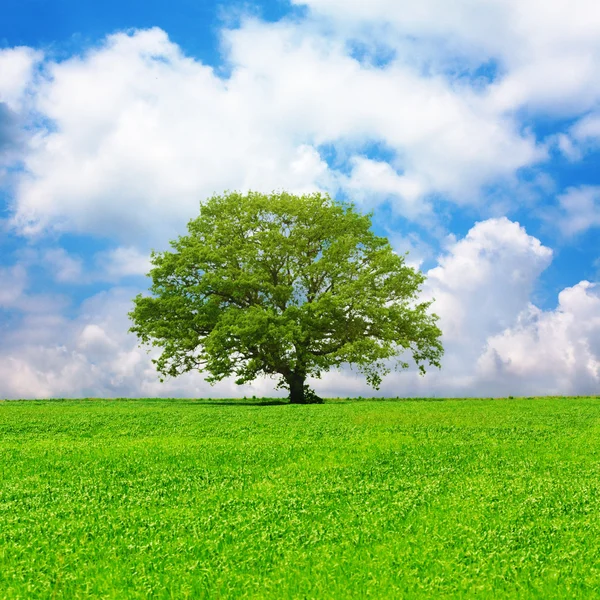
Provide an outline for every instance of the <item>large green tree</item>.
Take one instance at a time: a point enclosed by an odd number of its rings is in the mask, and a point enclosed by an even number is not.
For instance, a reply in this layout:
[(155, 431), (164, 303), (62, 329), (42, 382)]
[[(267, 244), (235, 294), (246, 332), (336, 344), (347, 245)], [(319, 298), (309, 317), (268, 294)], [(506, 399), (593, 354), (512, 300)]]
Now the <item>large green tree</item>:
[(356, 365), (375, 389), (393, 364), (397, 369), (409, 366), (400, 356), (407, 350), (424, 375), (426, 363), (439, 367), (443, 351), (436, 315), (428, 313), (430, 302), (417, 301), (424, 274), (406, 265), (404, 257), (394, 253), (387, 239), (372, 232), (370, 215), (360, 214), (352, 204), (333, 200), (320, 193), (298, 196), (283, 192), (268, 195), (250, 192), (216, 195), (201, 205), (199, 216), (188, 223), (188, 233), (171, 242), (172, 251), (152, 252), (151, 297), (139, 295), (134, 300), (131, 329), (143, 343), (163, 348), (155, 363), (162, 376), (175, 376), (195, 369), (207, 373), (210, 383), (234, 375), (238, 384), (249, 382), (262, 375), (278, 377), (280, 386), (288, 388), (292, 404), (321, 400), (305, 385), (306, 378), (346, 364)]

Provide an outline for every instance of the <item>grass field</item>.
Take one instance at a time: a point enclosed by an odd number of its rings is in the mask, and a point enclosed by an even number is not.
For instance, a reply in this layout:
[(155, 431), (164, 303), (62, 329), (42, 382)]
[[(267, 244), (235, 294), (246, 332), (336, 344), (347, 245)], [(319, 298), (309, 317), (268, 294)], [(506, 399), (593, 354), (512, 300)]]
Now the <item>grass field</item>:
[(486, 597), (553, 598), (600, 597), (600, 398), (547, 398), (543, 399), (417, 401), (341, 401), (309, 406), (269, 405), (183, 400), (0, 401), (0, 598), (397, 598)]

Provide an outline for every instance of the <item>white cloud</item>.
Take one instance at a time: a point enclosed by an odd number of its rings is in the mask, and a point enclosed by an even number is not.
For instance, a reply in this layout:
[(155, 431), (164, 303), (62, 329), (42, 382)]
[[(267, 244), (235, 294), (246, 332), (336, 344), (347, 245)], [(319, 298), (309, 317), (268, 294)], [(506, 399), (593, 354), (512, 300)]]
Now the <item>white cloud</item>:
[[(52, 131), (40, 132), (31, 145), (16, 194), (14, 223), (26, 234), (47, 230), (88, 232), (129, 244), (172, 237), (197, 210), (199, 200), (225, 189), (287, 189), (298, 192), (321, 188), (335, 192), (339, 186), (367, 197), (367, 186), (375, 183), (378, 168), (387, 171), (373, 195), (389, 195), (408, 216), (418, 216), (429, 211), (424, 199), (429, 193), (446, 194), (458, 203), (479, 201), (478, 190), (484, 185), (513, 177), (516, 170), (546, 156), (530, 135), (522, 135), (512, 120), (488, 108), (484, 94), (437, 76), (430, 77), (399, 63), (377, 70), (361, 64), (346, 54), (345, 46), (294, 23), (267, 24), (249, 19), (239, 29), (223, 33), (232, 70), (229, 80), (219, 79), (211, 69), (187, 57), (159, 29), (110, 36), (102, 47), (62, 62), (45, 64), (46, 77), (35, 90), (35, 109), (52, 123)], [(329, 168), (317, 149), (325, 143), (353, 156), (354, 170), (350, 178)], [(373, 164), (359, 155), (363, 144), (380, 140), (396, 154), (390, 166)]]
[(0, 308), (13, 308), (17, 306), (27, 285), (27, 276), (25, 268), (19, 264), (11, 267), (0, 267)]
[[(399, 214), (437, 229), (431, 196), (460, 204), (476, 204), (490, 214), (501, 214), (516, 203), (531, 204), (536, 194), (519, 181), (519, 169), (545, 161), (548, 152), (520, 122), (522, 108), (528, 116), (543, 112), (581, 120), (548, 140), (574, 161), (600, 140), (597, 111), (600, 100), (600, 12), (596, 0), (460, 0), (450, 3), (444, 0), (306, 0), (313, 13), (307, 21), (267, 23), (247, 18), (238, 29), (222, 32), (230, 76), (221, 79), (212, 69), (187, 56), (158, 29), (109, 36), (100, 47), (56, 63), (27, 47), (0, 51), (0, 102), (6, 103), (7, 140), (16, 122), (48, 123), (22, 146), (24, 170), (11, 173), (15, 186), (13, 223), (21, 233), (43, 236), (47, 231), (90, 233), (119, 245), (90, 258), (90, 265), (61, 249), (39, 250), (29, 264), (45, 265), (59, 283), (114, 281), (148, 272), (147, 247), (160, 246), (180, 232), (203, 198), (227, 189), (344, 191), (369, 208), (386, 201)], [(462, 240), (451, 239), (429, 276), (424, 295), (435, 298), (447, 350), (443, 371), (421, 378), (411, 371), (387, 379), (382, 394), (448, 395), (536, 392), (535, 387), (566, 393), (584, 392), (598, 385), (598, 328), (585, 328), (597, 318), (598, 289), (584, 281), (563, 291), (555, 311), (542, 311), (529, 303), (537, 278), (551, 261), (552, 252), (517, 224), (500, 217), (476, 224)], [(273, 390), (268, 381), (240, 390), (229, 381), (212, 388), (194, 374), (160, 385), (147, 355), (126, 332), (129, 301), (136, 291), (116, 287), (85, 302), (76, 317), (67, 317), (64, 298), (29, 293), (25, 259), (21, 266), (0, 268), (0, 308), (21, 311), (22, 317), (3, 326), (0, 349), (0, 396), (235, 395)], [(600, 225), (600, 194), (596, 186), (572, 188), (559, 195), (553, 218), (566, 236)], [(345, 372), (327, 376), (316, 388), (332, 394), (370, 393), (362, 381)], [(431, 251), (416, 237), (395, 237), (395, 247), (414, 249), (417, 263)], [(353, 57), (352, 49), (362, 43), (369, 53), (388, 54), (385, 66)], [(385, 159), (367, 151), (375, 145), (384, 148)], [(485, 196), (486, 188), (499, 185), (504, 192)]]
[[(593, 54), (579, 53), (563, 56), (557, 48), (556, 55), (542, 56), (511, 71), (491, 88), (490, 97), (492, 104), (502, 111), (514, 110), (524, 107), (559, 116), (567, 117), (580, 114), (594, 106), (600, 97), (600, 91), (598, 57), (600, 57), (600, 49), (594, 49)], [(600, 26), (597, 33), (600, 35)]]
[(593, 394), (598, 392), (600, 381), (600, 288), (586, 281), (561, 291), (557, 310), (544, 312), (532, 305), (521, 314), (516, 325), (489, 339), (486, 351), (479, 359), (478, 370), (483, 378), (490, 378), (500, 382), (503, 390), (519, 389), (520, 393), (535, 394), (563, 394), (567, 392), (581, 394)]
[(595, 227), (600, 227), (600, 186), (581, 186), (568, 189), (562, 194), (558, 198), (559, 207), (557, 211), (548, 212), (548, 219), (556, 224), (563, 234), (567, 236), (572, 236), (588, 230)]
[(64, 283), (75, 283), (80, 282), (84, 279), (83, 274), (83, 261), (78, 257), (74, 257), (70, 255), (62, 248), (52, 248), (45, 251), (40, 261), (50, 268), (56, 281)]
[(31, 81), (33, 68), (42, 58), (42, 54), (28, 47), (15, 47), (0, 50), (0, 101), (8, 105), (12, 110), (16, 111), (21, 110), (26, 90)]
[(417, 69), (396, 61), (379, 70), (363, 65), (350, 58), (340, 43), (308, 34), (288, 23), (269, 27), (251, 20), (244, 28), (227, 33), (231, 61), (242, 70), (260, 77), (271, 85), (270, 107), (289, 111), (290, 107), (318, 144), (336, 141), (343, 147), (363, 141), (382, 141), (397, 154), (391, 165), (422, 186), (422, 193), (434, 190), (451, 194), (457, 202), (464, 201), (482, 184), (513, 173), (516, 169), (542, 159), (544, 155), (531, 138), (519, 135), (513, 122), (489, 110), (485, 103), (485, 96), (458, 82), (450, 83), (443, 77), (435, 75), (427, 76)]
[[(541, 310), (530, 303), (531, 293), (540, 274), (550, 263), (552, 252), (516, 223), (500, 218), (477, 223), (462, 240), (450, 240), (445, 254), (438, 259), (438, 265), (427, 273), (425, 297), (436, 297), (433, 309), (439, 315), (445, 350), (441, 371), (431, 369), (425, 377), (419, 377), (414, 370), (388, 376), (378, 394), (385, 396), (480, 396), (595, 393), (600, 385), (600, 297), (597, 286), (585, 281), (560, 292), (557, 310)], [(359, 377), (343, 371), (315, 384), (319, 391), (335, 395), (372, 394)]]
[(89, 232), (126, 241), (155, 239), (157, 231), (171, 236), (196, 212), (200, 199), (226, 188), (287, 188), (298, 191), (313, 188), (326, 166), (309, 146), (279, 135), (274, 122), (268, 130), (245, 109), (245, 88), (229, 93), (227, 84), (215, 76), (210, 68), (183, 56), (178, 47), (169, 42), (164, 32), (156, 29), (130, 35), (120, 34), (109, 37), (105, 46), (83, 57), (47, 65), (48, 78), (38, 89), (36, 108), (53, 122), (54, 131), (39, 134), (25, 160), (26, 174), (22, 178), (16, 196), (16, 221), (23, 232), (36, 232), (46, 227)]
[[(531, 293), (538, 277), (551, 260), (552, 252), (516, 223), (500, 218), (477, 223), (462, 240), (450, 240), (437, 266), (429, 270), (424, 297), (436, 297), (434, 309), (439, 315), (446, 350), (442, 371), (432, 370), (422, 379), (414, 370), (392, 375), (385, 379), (379, 395), (454, 396), (554, 393), (561, 394), (592, 393), (600, 384), (600, 297), (597, 286), (584, 281), (560, 293), (557, 310), (542, 310), (530, 304)], [(126, 315), (137, 289), (113, 288), (84, 302), (74, 318), (67, 318), (61, 308), (51, 305), (41, 312), (25, 312), (21, 321), (0, 338), (0, 397), (97, 396), (165, 396), (236, 397), (242, 395), (274, 395), (273, 381), (263, 379), (250, 386), (237, 387), (232, 381), (224, 381), (214, 387), (207, 385), (200, 374), (188, 374), (161, 384), (146, 351), (138, 347), (136, 338), (127, 332), (130, 324)], [(372, 395), (363, 379), (349, 371), (333, 372), (314, 382), (316, 390), (325, 395)], [(14, 294), (9, 301), (11, 306), (21, 305)], [(27, 290), (22, 284), (18, 292), (23, 299)]]
[(372, 206), (381, 203), (382, 199), (392, 198), (395, 210), (407, 218), (415, 218), (422, 215), (431, 213), (431, 206), (423, 200), (424, 195), (428, 188), (417, 178), (398, 174), (389, 163), (355, 156), (351, 158), (352, 170), (349, 176), (340, 176), (340, 180), (353, 199), (364, 206)]
[(131, 301), (137, 290), (129, 288), (116, 288), (95, 295), (84, 302), (73, 319), (64, 316), (64, 307), (38, 302), (39, 313), (31, 313), (23, 285), (10, 297), (10, 306), (19, 308), (24, 312), (18, 325), (8, 325), (0, 339), (0, 398), (90, 397), (149, 397), (160, 396), (237, 397), (241, 395), (276, 395), (271, 381), (259, 381), (254, 384), (239, 387), (229, 380), (212, 387), (198, 374), (190, 374), (161, 383), (151, 361), (153, 355), (138, 347), (136, 337), (126, 332), (131, 325), (126, 314), (131, 308)]
[(386, 41), (388, 45), (396, 47), (403, 59), (447, 69), (468, 66), (473, 72), (481, 65), (493, 60), (499, 64), (499, 78), (491, 91), (491, 101), (498, 109), (509, 110), (525, 106), (560, 114), (583, 112), (594, 106), (600, 95), (600, 9), (596, 0), (489, 0), (483, 4), (480, 0), (422, 0), (418, 3), (407, 0), (373, 0), (367, 3), (356, 0), (296, 0), (297, 4), (308, 5), (315, 16), (332, 17), (332, 27), (342, 28), (346, 35), (368, 40), (372, 36)]
[[(426, 295), (437, 297), (433, 309), (439, 314), (446, 352), (441, 371), (432, 370), (422, 379), (413, 371), (387, 377), (381, 391), (381, 395), (452, 396), (484, 396), (546, 394), (590, 394), (597, 390), (600, 383), (600, 300), (596, 287), (586, 281), (561, 291), (557, 310), (541, 310), (530, 303), (531, 292), (537, 278), (550, 261), (552, 252), (515, 223), (502, 219), (493, 219), (475, 225), (464, 239), (449, 243), (447, 254), (440, 258), (439, 265), (428, 272)], [(367, 391), (358, 379), (349, 385), (359, 386), (363, 394)]]
[(415, 232), (411, 232), (405, 235), (401, 235), (388, 227), (387, 236), (394, 251), (398, 254), (403, 255), (408, 252), (408, 254), (405, 258), (406, 264), (412, 268), (419, 269), (425, 260), (433, 259), (435, 255), (433, 248), (427, 243)]
[(47, 294), (48, 293), (33, 295), (28, 293), (29, 279), (25, 263), (10, 266), (0, 266), (0, 309), (25, 312), (30, 314), (33, 319), (38, 319), (41, 314), (45, 314), (49, 311), (58, 311), (65, 307), (65, 299), (59, 295)]
[(99, 267), (98, 279), (118, 280), (126, 276), (146, 275), (151, 268), (150, 257), (149, 253), (144, 253), (134, 247), (129, 246), (127, 247), (119, 247), (96, 254), (95, 260)]
[(488, 339), (514, 324), (522, 310), (527, 307), (536, 280), (551, 261), (552, 252), (537, 239), (527, 234), (523, 227), (503, 217), (476, 223), (462, 240), (448, 239), (445, 253), (438, 258), (438, 265), (427, 272), (427, 281), (423, 291), (424, 299), (436, 298), (432, 310), (439, 315), (445, 351), (442, 371), (432, 370), (423, 379), (414, 371), (389, 376), (382, 387), (381, 394), (390, 396), (403, 395), (429, 396), (434, 395), (487, 395), (495, 393), (495, 382), (489, 380), (484, 386), (476, 371), (477, 360), (484, 350)]
[(567, 133), (562, 133), (557, 136), (558, 147), (565, 156), (571, 160), (576, 161), (580, 160), (585, 153), (597, 149), (600, 144), (600, 113), (593, 112), (586, 115), (579, 120), (571, 127)]
[(563, 155), (571, 161), (574, 162), (581, 160), (583, 155), (579, 144), (577, 144), (573, 138), (567, 133), (558, 133), (552, 140)]
[(600, 140), (600, 113), (591, 113), (584, 117), (575, 124), (571, 130), (571, 132), (574, 138), (579, 141)]
[(119, 283), (123, 278), (146, 275), (151, 268), (150, 257), (150, 251), (142, 251), (132, 246), (119, 246), (106, 250), (100, 251), (89, 257), (84, 257), (85, 253), (79, 254), (67, 252), (64, 248), (55, 246), (37, 250), (36, 246), (24, 248), (17, 252), (19, 262), (17, 267), (12, 267), (13, 271), (18, 270), (23, 273), (23, 283), (26, 279), (25, 272), (32, 267), (42, 267), (56, 283), (86, 285), (104, 282)]
[(428, 280), (425, 290), (427, 296), (436, 298), (435, 310), (442, 320), (442, 328), (448, 341), (460, 344), (465, 351), (477, 354), (488, 336), (501, 331), (512, 324), (520, 312), (527, 304), (535, 283), (541, 272), (551, 263), (552, 251), (541, 244), (539, 240), (527, 234), (522, 226), (503, 217), (478, 223), (469, 231), (465, 238), (450, 244), (445, 255), (439, 258), (438, 265), (427, 273)]

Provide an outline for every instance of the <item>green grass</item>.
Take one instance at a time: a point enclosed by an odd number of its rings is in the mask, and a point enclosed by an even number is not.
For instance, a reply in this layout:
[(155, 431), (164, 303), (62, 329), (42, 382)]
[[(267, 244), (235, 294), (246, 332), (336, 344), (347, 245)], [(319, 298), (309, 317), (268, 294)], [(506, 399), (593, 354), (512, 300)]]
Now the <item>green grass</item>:
[(547, 399), (337, 402), (308, 406), (238, 404), (188, 400), (82, 401), (34, 401), (0, 402), (0, 598), (419, 598), (468, 597), (571, 598), (600, 596), (600, 398)]

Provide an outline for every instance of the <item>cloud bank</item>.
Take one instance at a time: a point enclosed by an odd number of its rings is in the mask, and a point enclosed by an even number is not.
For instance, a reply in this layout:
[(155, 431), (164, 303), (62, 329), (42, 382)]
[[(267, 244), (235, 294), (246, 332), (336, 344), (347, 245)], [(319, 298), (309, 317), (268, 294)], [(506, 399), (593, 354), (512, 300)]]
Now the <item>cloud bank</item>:
[[(494, 0), (484, 5), (476, 0), (410, 2), (403, 0), (296, 0), (308, 9), (307, 16), (270, 23), (244, 16), (237, 27), (222, 29), (222, 68), (213, 68), (185, 54), (160, 28), (119, 32), (61, 61), (32, 48), (0, 49), (0, 185), (7, 200), (2, 228), (23, 241), (24, 248), (0, 264), (0, 397), (209, 395), (216, 396), (273, 393), (270, 381), (240, 388), (227, 381), (211, 389), (197, 374), (160, 384), (147, 354), (127, 332), (130, 300), (140, 289), (150, 247), (162, 249), (197, 212), (199, 200), (227, 189), (305, 192), (317, 189), (353, 199), (364, 209), (374, 209), (397, 247), (414, 249), (417, 264), (436, 256), (423, 295), (434, 299), (447, 350), (443, 370), (421, 378), (413, 371), (391, 375), (384, 383), (380, 395), (486, 395), (552, 393), (596, 393), (600, 386), (600, 291), (595, 282), (574, 280), (558, 296), (555, 307), (542, 309), (531, 302), (542, 273), (552, 264), (553, 251), (519, 225), (511, 213), (529, 207), (563, 244), (600, 227), (600, 185), (582, 181), (560, 188), (547, 168), (556, 153), (574, 165), (597, 150), (600, 137), (600, 13), (594, 0)], [(324, 395), (368, 394), (363, 382), (346, 369), (314, 383)], [(60, 243), (68, 235), (104, 242), (102, 247), (78, 254)], [(449, 234), (448, 215), (458, 212), (471, 220), (458, 239)], [(560, 123), (549, 134), (536, 130), (536, 117)], [(536, 207), (541, 190), (557, 190), (550, 206)], [(431, 247), (417, 232), (425, 230), (442, 248)], [(75, 289), (93, 289), (82, 303)], [(54, 283), (40, 291), (41, 275)], [(395, 230), (394, 218), (405, 225)]]
[[(600, 287), (584, 281), (560, 293), (557, 309), (544, 311), (530, 303), (530, 294), (537, 278), (550, 262), (553, 253), (516, 223), (502, 217), (477, 223), (464, 238), (452, 243), (429, 272), (423, 297), (434, 297), (446, 348), (442, 371), (430, 371), (423, 379), (414, 369), (388, 376), (377, 396), (463, 396), (467, 395), (594, 394), (600, 384)], [(273, 381), (261, 380), (252, 385), (238, 386), (229, 380), (210, 387), (197, 373), (160, 383), (151, 361), (152, 355), (137, 346), (136, 337), (126, 333), (129, 326), (127, 315), (136, 289), (117, 287), (84, 301), (74, 319), (65, 317), (64, 307), (28, 295), (24, 272), (18, 269), (0, 272), (2, 288), (12, 290), (10, 295), (0, 296), (3, 308), (20, 307), (20, 320), (4, 334), (0, 347), (0, 379), (5, 397), (158, 396), (233, 397), (243, 395), (275, 395)], [(347, 369), (314, 382), (317, 391), (327, 396), (364, 395), (373, 393), (362, 380)]]
[[(242, 28), (224, 32), (228, 61), (234, 66), (225, 80), (210, 68), (186, 56), (158, 29), (109, 36), (101, 47), (61, 62), (47, 61), (30, 97), (34, 111), (42, 115), (49, 126), (40, 128), (31, 140), (15, 193), (14, 225), (25, 235), (51, 230), (109, 235), (122, 241), (174, 233), (196, 210), (198, 199), (226, 189), (254, 189), (264, 191), (283, 188), (298, 192), (320, 189), (335, 193), (346, 190), (363, 202), (391, 199), (397, 211), (411, 219), (430, 212), (429, 196), (439, 193), (454, 203), (477, 202), (481, 187), (513, 176), (515, 171), (543, 159), (544, 150), (508, 116), (491, 108), (485, 95), (437, 76), (424, 78), (414, 69), (399, 62), (374, 70), (346, 54), (343, 45), (288, 24), (270, 25), (250, 19)], [(394, 154), (390, 163), (367, 158), (359, 153), (366, 143), (383, 143)], [(329, 166), (323, 155), (328, 146), (348, 155), (350, 171)]]

